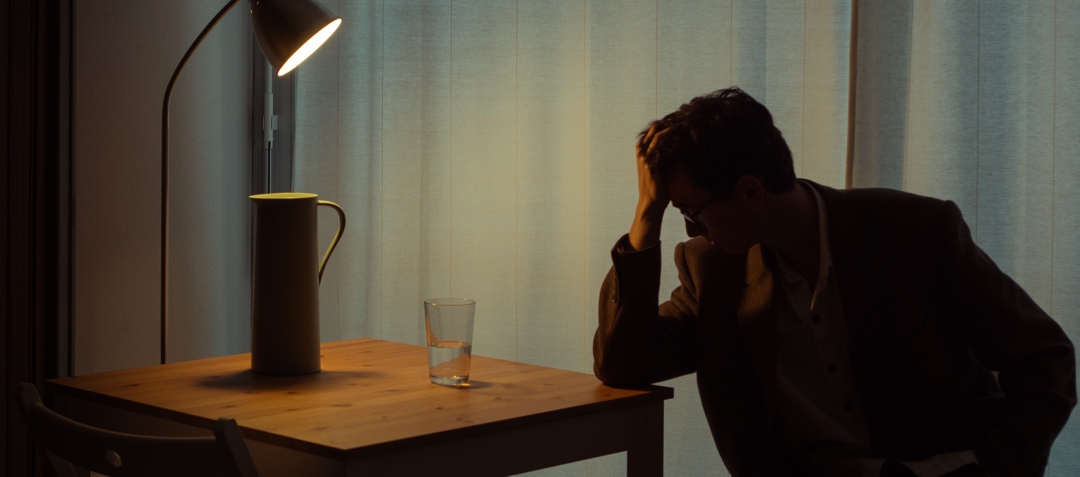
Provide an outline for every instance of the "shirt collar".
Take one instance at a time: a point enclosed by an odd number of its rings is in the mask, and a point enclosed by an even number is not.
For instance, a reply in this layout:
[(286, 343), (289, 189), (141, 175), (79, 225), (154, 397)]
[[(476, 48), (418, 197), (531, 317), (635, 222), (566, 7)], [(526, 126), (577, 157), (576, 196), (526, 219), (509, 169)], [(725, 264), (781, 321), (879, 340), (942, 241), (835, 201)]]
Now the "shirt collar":
[[(824, 289), (829, 272), (833, 264), (829, 245), (828, 222), (828, 216), (824, 201), (820, 194), (812, 185), (805, 181), (799, 180), (798, 182), (808, 187), (813, 194), (817, 208), (819, 235), (819, 271), (817, 279), (817, 289)], [(788, 282), (795, 282), (804, 278), (789, 265), (783, 257), (776, 253), (779, 262), (780, 262), (783, 275)]]
[(809, 183), (802, 181), (814, 194), (817, 206), (819, 230), (819, 260), (820, 264), (818, 282), (819, 282), (818, 289), (823, 288), (830, 269), (833, 264), (831, 254), (828, 229), (828, 215), (823, 198), (819, 192)]

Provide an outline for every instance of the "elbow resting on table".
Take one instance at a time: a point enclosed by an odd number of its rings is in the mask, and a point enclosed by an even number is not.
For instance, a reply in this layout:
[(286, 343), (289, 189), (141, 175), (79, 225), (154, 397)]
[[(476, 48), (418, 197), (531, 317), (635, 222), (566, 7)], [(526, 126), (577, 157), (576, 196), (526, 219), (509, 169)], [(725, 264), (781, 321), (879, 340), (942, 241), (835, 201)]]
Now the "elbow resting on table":
[(599, 361), (594, 364), (594, 374), (603, 384), (614, 387), (625, 387), (645, 385), (650, 384), (645, 382), (636, 382), (631, 378), (632, 373), (621, 372), (602, 366)]
[(601, 353), (597, 352), (594, 355), (594, 364), (593, 368), (594, 374), (600, 381), (606, 385), (614, 387), (631, 387), (648, 385), (652, 383), (639, 367), (635, 366), (631, 363), (621, 363), (607, 359)]

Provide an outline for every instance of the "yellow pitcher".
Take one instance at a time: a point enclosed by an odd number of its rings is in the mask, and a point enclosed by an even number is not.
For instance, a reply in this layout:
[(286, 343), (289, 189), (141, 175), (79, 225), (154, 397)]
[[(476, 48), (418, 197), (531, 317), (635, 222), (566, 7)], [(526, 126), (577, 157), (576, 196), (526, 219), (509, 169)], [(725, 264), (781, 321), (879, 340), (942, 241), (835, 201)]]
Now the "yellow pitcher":
[[(254, 236), (253, 273), (252, 346), (251, 365), (253, 372), (276, 375), (297, 375), (315, 373), (321, 371), (318, 288), (324, 269), (345, 228), (345, 213), (338, 204), (319, 199), (315, 193), (289, 193), (253, 194), (255, 228)], [(340, 226), (322, 260), (318, 262), (316, 206), (329, 206), (337, 211)]]

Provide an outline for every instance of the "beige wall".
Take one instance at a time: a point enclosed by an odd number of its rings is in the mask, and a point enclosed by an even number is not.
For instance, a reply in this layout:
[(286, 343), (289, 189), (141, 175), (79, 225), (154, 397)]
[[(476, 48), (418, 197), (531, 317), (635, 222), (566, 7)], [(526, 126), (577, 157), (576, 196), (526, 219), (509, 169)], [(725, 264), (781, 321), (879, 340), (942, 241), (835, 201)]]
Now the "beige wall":
[[(225, 2), (221, 0), (158, 2), (126, 0), (80, 2), (76, 11), (75, 140), (76, 167), (75, 320), (75, 373), (79, 374), (154, 364), (159, 360), (159, 246), (160, 122), (162, 97), (170, 75), (188, 46)], [(238, 5), (219, 23), (196, 52), (178, 81), (172, 100), (171, 165), (171, 272), (170, 359), (174, 361), (247, 351), (250, 315), (249, 244), (250, 120), (251, 28), (245, 5)]]

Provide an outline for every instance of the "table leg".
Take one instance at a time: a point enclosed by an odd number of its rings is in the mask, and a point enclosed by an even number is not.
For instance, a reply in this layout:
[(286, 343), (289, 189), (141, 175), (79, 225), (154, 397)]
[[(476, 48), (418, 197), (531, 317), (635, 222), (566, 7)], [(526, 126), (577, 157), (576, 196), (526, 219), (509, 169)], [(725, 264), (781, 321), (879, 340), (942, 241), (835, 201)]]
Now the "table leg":
[(663, 471), (664, 412), (663, 401), (658, 401), (647, 405), (644, 418), (644, 434), (640, 446), (627, 450), (627, 477), (662, 477)]

